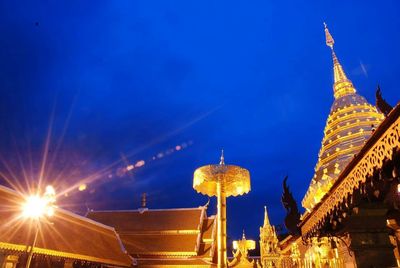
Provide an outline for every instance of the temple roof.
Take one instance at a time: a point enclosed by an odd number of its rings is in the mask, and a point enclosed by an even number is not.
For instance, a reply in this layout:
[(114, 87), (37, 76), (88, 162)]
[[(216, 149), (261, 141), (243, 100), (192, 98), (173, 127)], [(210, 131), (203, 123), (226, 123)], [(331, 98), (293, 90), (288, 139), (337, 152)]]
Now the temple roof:
[(202, 259), (211, 262), (214, 254), (214, 231), (216, 224), (215, 217), (207, 217), (206, 212), (207, 207), (204, 206), (196, 208), (172, 209), (165, 209), (153, 210), (147, 209), (116, 211), (92, 211), (87, 214), (88, 218), (95, 220), (114, 227), (120, 236), (123, 243), (130, 255), (136, 259), (148, 262), (153, 258), (160, 259), (167, 257), (176, 261), (185, 256), (183, 264), (194, 259)]
[(326, 43), (332, 49), (334, 81), (333, 87), (335, 100), (331, 107), (324, 131), (324, 135), (319, 153), (314, 175), (312, 179), (308, 190), (302, 202), (303, 207), (310, 210), (317, 204), (333, 184), (343, 169), (358, 152), (369, 138), (376, 127), (380, 124), (385, 116), (377, 111), (376, 107), (368, 103), (365, 98), (357, 94), (357, 92), (352, 83), (347, 77), (333, 49), (334, 41), (325, 24)]
[[(118, 236), (113, 228), (93, 221), (62, 209), (57, 208), (53, 216), (48, 219), (41, 219), (39, 225), (39, 230), (37, 242), (33, 250), (34, 254), (39, 254), (103, 264), (124, 267), (130, 267), (132, 260), (127, 254)], [(17, 251), (26, 252), (28, 245), (31, 245), (36, 228), (36, 224), (35, 220), (26, 219), (21, 216), (21, 205), (25, 199), (17, 192), (0, 185), (0, 251)]]
[(101, 211), (89, 211), (86, 217), (113, 227), (119, 232), (141, 232), (174, 231), (176, 230), (198, 232), (200, 224), (200, 218), (204, 212), (203, 206), (198, 208), (170, 209), (155, 209), (123, 210)]

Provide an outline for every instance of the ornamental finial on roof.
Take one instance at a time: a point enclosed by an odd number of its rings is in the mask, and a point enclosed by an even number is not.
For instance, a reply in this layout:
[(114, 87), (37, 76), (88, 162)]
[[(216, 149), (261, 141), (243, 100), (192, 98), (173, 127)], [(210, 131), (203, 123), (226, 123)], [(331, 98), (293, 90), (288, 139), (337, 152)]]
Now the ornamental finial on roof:
[(264, 206), (264, 223), (263, 227), (270, 226), (269, 218), (268, 215), (267, 208), (268, 207)]
[(222, 148), (221, 152), (220, 163), (218, 164), (222, 165), (225, 165), (224, 160), (224, 151)]
[(333, 51), (334, 40), (331, 34), (330, 33), (326, 23), (324, 22), (325, 33), (326, 41), (326, 45), (330, 47)]

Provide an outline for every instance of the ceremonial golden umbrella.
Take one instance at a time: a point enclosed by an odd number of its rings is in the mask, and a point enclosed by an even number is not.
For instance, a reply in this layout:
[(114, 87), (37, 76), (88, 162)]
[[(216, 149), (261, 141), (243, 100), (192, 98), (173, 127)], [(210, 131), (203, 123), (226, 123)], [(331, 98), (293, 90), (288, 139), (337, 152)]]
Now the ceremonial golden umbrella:
[(250, 184), (250, 176), (249, 171), (238, 166), (230, 165), (225, 165), (224, 160), (223, 151), (219, 165), (207, 165), (194, 170), (193, 188), (198, 192), (208, 196), (216, 196), (218, 203), (217, 227), (218, 233), (218, 267), (226, 267), (227, 263), (226, 246), (226, 198), (230, 196), (236, 196), (248, 193), (251, 189)]

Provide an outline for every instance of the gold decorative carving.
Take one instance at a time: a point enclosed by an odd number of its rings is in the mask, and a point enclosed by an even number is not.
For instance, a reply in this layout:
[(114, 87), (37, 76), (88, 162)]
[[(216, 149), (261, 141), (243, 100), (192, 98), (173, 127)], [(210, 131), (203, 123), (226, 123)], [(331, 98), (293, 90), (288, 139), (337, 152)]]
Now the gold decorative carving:
[(317, 206), (310, 216), (309, 215), (301, 228), (303, 236), (305, 236), (316, 228), (328, 214), (330, 212), (350, 194), (352, 194), (354, 190), (358, 188), (359, 184), (365, 182), (367, 177), (373, 174), (375, 168), (381, 168), (385, 159), (392, 160), (393, 150), (400, 148), (400, 118), (397, 118), (393, 124), (386, 130), (364, 155), (347, 175), (343, 178), (339, 177), (340, 183), (328, 193), (326, 197), (319, 206)]

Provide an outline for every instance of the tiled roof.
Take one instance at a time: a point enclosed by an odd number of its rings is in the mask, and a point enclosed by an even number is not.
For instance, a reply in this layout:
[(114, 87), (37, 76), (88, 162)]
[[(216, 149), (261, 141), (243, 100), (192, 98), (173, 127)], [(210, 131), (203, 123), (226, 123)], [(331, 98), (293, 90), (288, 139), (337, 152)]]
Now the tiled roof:
[(169, 235), (129, 235), (119, 234), (128, 252), (132, 254), (132, 256), (139, 255), (183, 255), (196, 256), (197, 254), (196, 249), (198, 234), (191, 234)]
[[(39, 230), (38, 237), (34, 251), (37, 254), (41, 254), (86, 261), (126, 267), (130, 266), (132, 262), (129, 256), (125, 252), (125, 250), (114, 229), (62, 209), (56, 209), (55, 214), (47, 220), (42, 218), (39, 222)], [(13, 190), (0, 186), (0, 250), (22, 251), (26, 251), (28, 246), (32, 243), (36, 228), (36, 223), (34, 220), (26, 219), (21, 216), (21, 205), (24, 201), (23, 197)]]
[[(146, 265), (150, 265), (149, 261), (159, 260), (166, 257), (170, 258), (168, 264), (173, 260), (180, 262), (182, 265), (188, 265), (189, 260), (199, 259), (201, 264), (206, 264), (201, 259), (210, 262), (212, 258), (213, 244), (215, 239), (213, 235), (213, 229), (215, 229), (215, 217), (207, 218), (206, 211), (206, 207), (199, 207), (197, 208), (150, 210), (146, 209), (142, 210), (110, 211), (92, 211), (87, 214), (87, 217), (94, 220), (114, 227), (119, 234), (124, 245), (132, 257), (148, 261)], [(181, 263), (182, 258), (186, 260)]]
[(148, 231), (154, 232), (155, 231), (184, 230), (198, 231), (200, 227), (200, 217), (204, 210), (201, 206), (200, 208), (180, 209), (150, 210), (142, 210), (144, 211), (137, 210), (115, 211), (95, 211), (87, 213), (87, 217), (115, 228), (117, 232), (138, 232), (142, 233)]

